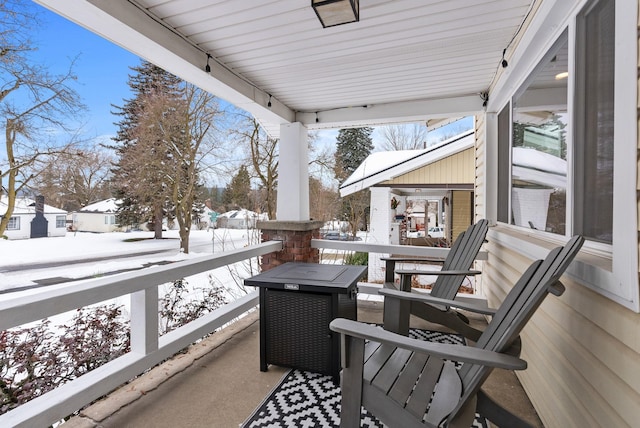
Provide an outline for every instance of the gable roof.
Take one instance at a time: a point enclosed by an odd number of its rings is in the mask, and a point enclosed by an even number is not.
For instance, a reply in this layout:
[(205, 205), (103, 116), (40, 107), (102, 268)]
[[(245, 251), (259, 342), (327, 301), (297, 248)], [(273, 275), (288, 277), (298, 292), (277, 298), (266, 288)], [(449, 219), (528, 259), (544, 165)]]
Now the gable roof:
[(114, 198), (110, 198), (105, 200), (96, 202), (92, 204), (88, 205), (84, 207), (79, 210), (81, 212), (110, 213), (115, 213), (117, 209), (117, 205), (118, 201)]
[[(35, 214), (35, 200), (28, 198), (24, 197), (20, 197), (16, 199), (13, 215), (22, 215)], [(67, 214), (67, 211), (45, 204), (44, 205), (44, 214)], [(8, 197), (4, 195), (0, 197), (0, 215), (4, 215), (6, 213), (8, 204)]]
[(475, 132), (471, 130), (443, 142), (435, 146), (426, 149), (418, 150), (390, 151), (372, 153), (365, 160), (340, 187), (340, 196), (345, 196), (394, 178), (424, 166), (429, 165), (473, 147), (475, 143)]

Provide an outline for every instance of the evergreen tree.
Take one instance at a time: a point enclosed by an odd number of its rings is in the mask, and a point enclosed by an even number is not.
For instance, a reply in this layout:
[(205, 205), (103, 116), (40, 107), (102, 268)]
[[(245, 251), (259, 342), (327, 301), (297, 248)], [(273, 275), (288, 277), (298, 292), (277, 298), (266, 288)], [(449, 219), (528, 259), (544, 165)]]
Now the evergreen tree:
[(246, 166), (242, 165), (239, 169), (237, 174), (233, 177), (230, 183), (225, 190), (223, 194), (223, 203), (230, 209), (250, 208), (251, 204), (250, 193), (251, 195), (251, 185), (249, 172)]
[[(115, 112), (122, 119), (116, 124), (120, 127), (114, 140), (117, 144), (116, 151), (119, 158), (113, 170), (114, 196), (121, 201), (117, 214), (119, 225), (137, 224), (145, 221), (152, 222), (156, 240), (162, 238), (162, 220), (169, 207), (169, 189), (162, 171), (159, 166), (170, 160), (165, 146), (157, 143), (163, 138), (161, 126), (152, 127), (149, 114), (153, 107), (151, 101), (154, 96), (161, 95), (173, 100), (179, 100), (181, 96), (180, 80), (176, 77), (151, 63), (144, 61), (140, 65), (132, 68), (135, 74), (129, 76), (128, 84), (132, 90), (133, 98), (126, 101), (123, 107), (114, 106)], [(144, 120), (149, 128), (142, 134), (139, 126)]]
[(374, 147), (371, 137), (374, 128), (365, 127), (363, 128), (352, 128), (339, 130), (335, 155), (335, 164), (334, 171), (336, 179), (341, 183), (350, 176), (372, 151)]
[[(374, 146), (371, 137), (374, 128), (360, 128), (340, 129), (337, 139), (337, 146), (335, 156), (335, 164), (334, 171), (336, 179), (341, 182), (347, 179), (362, 163), (372, 151)], [(342, 199), (342, 218), (347, 220), (350, 224), (352, 233), (354, 236), (359, 228), (367, 229), (367, 214), (369, 210), (370, 193), (367, 188)]]

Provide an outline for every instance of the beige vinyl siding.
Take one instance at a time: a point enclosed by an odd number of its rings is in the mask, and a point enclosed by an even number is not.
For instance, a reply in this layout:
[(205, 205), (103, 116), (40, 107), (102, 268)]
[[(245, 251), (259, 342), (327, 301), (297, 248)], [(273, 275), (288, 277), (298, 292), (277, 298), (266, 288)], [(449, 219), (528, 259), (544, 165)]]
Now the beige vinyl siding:
[(433, 163), (409, 172), (393, 179), (383, 183), (384, 185), (417, 184), (472, 184), (474, 181), (474, 166), (475, 162), (474, 149), (470, 148), (461, 152), (445, 158)]
[(453, 191), (451, 196), (452, 198), (452, 216), (451, 220), (452, 236), (452, 242), (456, 240), (459, 234), (465, 231), (473, 222), (472, 213), (472, 203), (473, 193), (469, 191)]
[[(533, 317), (523, 332), (523, 357), (529, 365), (526, 371), (518, 372), (518, 376), (546, 427), (628, 427), (636, 426), (640, 411), (640, 319), (639, 315), (590, 290), (563, 277), (566, 292), (560, 297), (549, 296)], [(488, 239), (489, 260), (484, 263), (483, 271), (484, 281), (492, 285), (485, 290), (490, 306), (498, 306), (515, 281), (531, 262), (525, 257)]]

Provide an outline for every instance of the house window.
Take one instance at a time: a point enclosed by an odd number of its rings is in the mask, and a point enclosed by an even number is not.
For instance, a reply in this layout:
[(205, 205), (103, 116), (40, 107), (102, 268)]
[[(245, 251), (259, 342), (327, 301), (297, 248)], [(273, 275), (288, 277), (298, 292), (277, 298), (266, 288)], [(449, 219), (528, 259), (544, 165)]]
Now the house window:
[(613, 220), (614, 141), (615, 28), (615, 2), (611, 0), (600, 0), (589, 5), (577, 18), (576, 71), (575, 133), (575, 146), (576, 170), (574, 231), (592, 240), (612, 244)]
[(10, 217), (7, 227), (7, 230), (20, 230), (20, 217), (12, 216), (14, 217)]
[(58, 215), (60, 216), (56, 216), (56, 228), (65, 228), (66, 226), (66, 216), (62, 215)]
[(512, 99), (511, 166), (511, 224), (563, 235), (566, 231), (567, 185), (567, 133), (568, 117), (567, 113), (568, 37), (566, 31), (547, 53)]
[(103, 224), (110, 225), (114, 225), (115, 223), (115, 215), (106, 215), (105, 218), (105, 223)]
[[(565, 19), (565, 31), (552, 42), (528, 76), (520, 76), (522, 84), (502, 107), (498, 115), (498, 158), (504, 150), (511, 155), (510, 161), (498, 163), (498, 185), (497, 220), (528, 230), (525, 234), (495, 236), (504, 244), (535, 258), (545, 257), (549, 246), (536, 246), (536, 238), (560, 244), (571, 235), (580, 234), (588, 239), (582, 250), (590, 257), (574, 261), (567, 273), (582, 284), (635, 311), (640, 313), (640, 288), (638, 284), (636, 175), (637, 169), (637, 87), (638, 41), (637, 30), (638, 2), (634, 0), (593, 0), (584, 2), (584, 7)], [(508, 199), (508, 209), (504, 212), (504, 199)]]

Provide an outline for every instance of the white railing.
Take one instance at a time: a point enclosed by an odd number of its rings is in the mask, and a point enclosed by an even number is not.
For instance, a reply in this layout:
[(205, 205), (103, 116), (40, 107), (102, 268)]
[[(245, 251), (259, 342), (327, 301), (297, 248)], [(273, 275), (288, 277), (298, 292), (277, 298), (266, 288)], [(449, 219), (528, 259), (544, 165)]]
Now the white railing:
[[(355, 251), (371, 253), (382, 253), (406, 256), (415, 256), (439, 258), (446, 258), (450, 248), (403, 245), (379, 244), (374, 244), (357, 241), (341, 241), (317, 239), (312, 239), (311, 244), (312, 248), (325, 249), (330, 249), (350, 251)], [(475, 260), (487, 260), (487, 251), (480, 251)]]
[[(358, 241), (340, 241), (334, 240), (312, 239), (311, 244), (312, 248), (338, 250), (343, 251), (364, 252), (368, 253), (371, 261), (371, 253), (384, 254), (392, 254), (400, 256), (436, 258), (446, 258), (450, 248), (403, 245), (381, 244), (375, 244)], [(482, 295), (458, 293), (456, 299), (464, 302), (487, 306), (486, 299)], [(376, 294), (381, 287), (379, 284), (361, 283), (358, 286), (358, 294)], [(485, 251), (480, 251), (476, 257), (477, 261), (487, 260), (489, 254)]]
[(0, 416), (0, 427), (31, 427), (48, 426), (60, 420), (150, 368), (255, 307), (258, 303), (258, 292), (253, 292), (166, 334), (159, 336), (158, 324), (158, 285), (173, 281), (283, 249), (282, 242), (273, 241), (241, 249), (146, 269), (135, 272), (88, 281), (70, 286), (48, 290), (35, 294), (10, 298), (0, 302), (0, 331), (43, 319), (55, 315), (122, 296), (131, 295), (131, 351), (116, 359), (48, 393), (34, 399), (5, 414)]
[[(48, 426), (62, 419), (178, 352), (192, 343), (230, 322), (258, 305), (258, 292), (253, 292), (162, 336), (158, 333), (158, 285), (173, 281), (283, 249), (282, 241), (273, 241), (241, 249), (146, 269), (131, 273), (97, 279), (25, 296), (6, 299), (0, 302), (0, 331), (23, 325), (72, 310), (127, 295), (131, 295), (131, 351), (124, 355), (50, 392), (32, 400), (5, 414), (0, 416), (0, 427), (23, 427)], [(445, 257), (449, 249), (320, 240), (311, 240), (313, 248), (378, 253), (389, 253), (413, 256), (426, 256)], [(359, 294), (376, 294), (380, 286), (373, 284), (359, 284)]]

